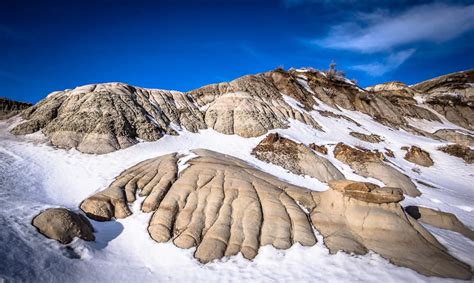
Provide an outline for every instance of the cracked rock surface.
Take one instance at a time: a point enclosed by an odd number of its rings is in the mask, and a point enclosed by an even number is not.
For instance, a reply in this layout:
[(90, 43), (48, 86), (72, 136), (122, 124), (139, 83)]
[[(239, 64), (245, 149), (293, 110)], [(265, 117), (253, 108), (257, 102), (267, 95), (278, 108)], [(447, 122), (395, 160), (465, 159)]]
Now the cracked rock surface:
[(339, 251), (362, 253), (372, 250), (396, 264), (408, 267), (426, 275), (467, 279), (472, 277), (470, 267), (451, 256), (433, 236), (405, 212), (398, 202), (404, 198), (399, 188), (381, 188), (372, 184), (343, 180), (330, 182), (330, 188), (322, 193), (289, 184), (259, 170), (236, 158), (208, 150), (198, 149), (193, 152), (198, 156), (187, 161), (188, 167), (179, 173), (177, 164), (180, 156), (174, 153), (144, 161), (123, 172), (107, 189), (88, 198), (81, 204), (81, 208), (88, 216), (102, 220), (126, 217), (131, 213), (127, 205), (135, 200), (135, 191), (146, 197), (142, 205), (142, 211), (154, 211), (149, 223), (148, 232), (157, 243), (171, 241), (180, 248), (197, 247), (194, 256), (203, 263), (241, 252), (245, 258), (252, 259), (257, 255), (260, 246), (271, 245), (280, 249), (287, 249), (295, 243), (310, 247), (316, 243), (313, 226), (323, 235), (324, 243), (332, 253)]

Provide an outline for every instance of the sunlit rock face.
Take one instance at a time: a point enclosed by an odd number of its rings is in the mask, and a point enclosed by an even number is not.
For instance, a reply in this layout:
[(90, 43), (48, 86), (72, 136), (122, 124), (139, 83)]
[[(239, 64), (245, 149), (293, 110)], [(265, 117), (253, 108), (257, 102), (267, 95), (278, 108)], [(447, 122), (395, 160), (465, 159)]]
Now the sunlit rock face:
[(318, 192), (286, 183), (273, 176), (263, 172), (236, 158), (208, 150), (198, 149), (193, 151), (197, 156), (187, 162), (188, 167), (178, 173), (178, 160), (182, 157), (175, 153), (162, 156), (144, 161), (121, 173), (108, 188), (82, 201), (81, 208), (89, 217), (99, 220), (127, 217), (130, 213), (128, 205), (135, 201), (135, 192), (145, 197), (141, 207), (144, 212), (153, 212), (148, 228), (149, 235), (157, 242), (171, 241), (180, 248), (196, 247), (195, 258), (204, 263), (241, 252), (246, 259), (254, 259), (262, 245), (271, 245), (280, 249), (286, 249), (297, 243), (308, 247), (317, 243), (313, 227), (323, 236), (325, 244), (331, 253), (342, 251), (363, 254), (372, 250), (396, 264), (411, 268), (425, 275), (468, 279), (472, 276), (470, 267), (451, 256), (442, 245), (397, 203), (404, 198), (400, 188), (380, 187), (373, 184), (346, 180), (330, 181), (328, 191)]

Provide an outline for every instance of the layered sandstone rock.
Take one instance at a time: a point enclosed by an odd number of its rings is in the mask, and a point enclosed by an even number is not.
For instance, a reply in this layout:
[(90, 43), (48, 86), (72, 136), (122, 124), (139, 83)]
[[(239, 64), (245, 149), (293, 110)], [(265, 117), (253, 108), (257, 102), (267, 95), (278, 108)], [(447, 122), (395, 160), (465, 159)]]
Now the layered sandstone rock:
[(344, 179), (344, 175), (328, 160), (316, 154), (309, 148), (302, 144), (299, 144), (289, 139), (282, 137), (276, 133), (270, 134), (264, 139), (253, 149), (252, 154), (260, 160), (278, 165), (296, 174), (307, 175), (315, 178), (322, 182), (326, 182), (333, 180)]
[(88, 219), (81, 214), (77, 214), (66, 209), (62, 208), (49, 208), (34, 217), (31, 224), (36, 227), (40, 233), (47, 237), (58, 241), (63, 244), (68, 244), (76, 237), (80, 238), (87, 241), (91, 241), (95, 240), (93, 232), (93, 228)]
[(339, 142), (334, 149), (334, 154), (335, 158), (348, 165), (358, 174), (365, 177), (372, 177), (381, 181), (386, 185), (390, 187), (401, 188), (405, 194), (414, 197), (421, 195), (421, 192), (417, 189), (415, 184), (410, 179), (410, 178), (400, 172), (395, 168), (384, 162), (385, 158), (383, 154), (379, 152), (373, 152), (366, 150), (354, 148)]
[(457, 232), (474, 241), (474, 231), (473, 231), (467, 227), (453, 214), (429, 208), (416, 206), (409, 206), (404, 209), (408, 214), (418, 221), (432, 226)]
[[(118, 192), (113, 194), (98, 193), (83, 202), (82, 209), (91, 217), (98, 213), (99, 218), (103, 217), (100, 206), (108, 207), (112, 203), (120, 203), (125, 206), (136, 199), (129, 188), (135, 186), (146, 197), (142, 209), (146, 211), (154, 210), (148, 229), (149, 234), (155, 241), (162, 242), (172, 241), (176, 246), (183, 248), (197, 247), (194, 256), (203, 263), (241, 252), (245, 258), (252, 259), (257, 255), (260, 246), (270, 245), (283, 250), (298, 242), (306, 246), (314, 245), (316, 241), (312, 225), (323, 235), (324, 243), (332, 253), (339, 251), (362, 253), (372, 250), (396, 264), (411, 268), (425, 275), (468, 279), (472, 277), (470, 267), (451, 256), (435, 238), (404, 211), (398, 203), (403, 197), (401, 190), (394, 188), (381, 188), (375, 185), (344, 180), (330, 182), (331, 188), (322, 193), (291, 185), (258, 170), (239, 159), (207, 150), (193, 150), (197, 156), (186, 163), (190, 165), (176, 176), (179, 156), (172, 154), (147, 160), (125, 171), (106, 189)], [(111, 217), (126, 217), (124, 213), (116, 209), (109, 209)], [(83, 205), (93, 199), (95, 206)], [(145, 207), (145, 202), (153, 204)]]
[(434, 163), (429, 154), (429, 153), (416, 146), (411, 146), (411, 147), (407, 149), (407, 152), (403, 158), (413, 163), (417, 164), (421, 166), (428, 167), (429, 167), (435, 164)]
[(165, 134), (176, 134), (174, 127), (180, 125), (190, 131), (195, 132), (206, 127), (202, 113), (195, 106), (191, 98), (179, 92), (143, 89), (120, 83), (107, 83), (78, 87), (72, 90), (53, 93), (36, 105), (23, 112), (23, 116), (26, 121), (13, 129), (12, 134), (26, 134), (35, 132), (41, 129), (44, 134), (49, 137), (53, 145), (64, 148), (76, 148), (80, 151), (87, 153), (106, 153), (131, 146), (136, 143), (138, 139), (149, 141), (157, 140)]
[(370, 185), (367, 193), (375, 196), (354, 197), (354, 190), (359, 193), (364, 191), (367, 185), (348, 181), (337, 181), (329, 183), (331, 187), (338, 188), (315, 194), (314, 198), (317, 204), (310, 214), (314, 226), (323, 236), (325, 245), (329, 248), (330, 252), (344, 251), (359, 254), (364, 254), (371, 250), (388, 259), (393, 263), (411, 268), (425, 275), (472, 279), (472, 273), (469, 266), (455, 259), (447, 253), (446, 249), (426, 230), (411, 217), (405, 214), (404, 209), (396, 202), (401, 199), (399, 191), (388, 188), (374, 188)]
[(448, 154), (456, 157), (461, 158), (467, 163), (470, 164), (474, 163), (474, 151), (470, 147), (464, 146), (457, 144), (453, 144), (451, 145), (447, 145), (439, 148), (439, 151), (440, 150)]

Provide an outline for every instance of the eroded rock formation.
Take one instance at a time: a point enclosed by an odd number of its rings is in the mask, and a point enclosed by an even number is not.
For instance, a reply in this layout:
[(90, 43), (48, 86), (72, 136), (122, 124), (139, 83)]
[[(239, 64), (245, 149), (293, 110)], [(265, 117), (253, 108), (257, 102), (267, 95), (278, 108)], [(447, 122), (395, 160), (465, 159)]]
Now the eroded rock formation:
[(456, 157), (461, 158), (467, 163), (470, 164), (474, 163), (474, 149), (473, 151), (470, 147), (457, 144), (453, 144), (451, 145), (447, 145), (439, 148), (439, 150), (448, 154)]
[(371, 134), (369, 135), (357, 132), (350, 132), (350, 135), (361, 140), (371, 143), (378, 143), (382, 141), (384, 140), (380, 137), (381, 136), (375, 134)]
[(106, 189), (107, 193), (100, 192), (83, 201), (81, 208), (91, 217), (103, 218), (102, 207), (106, 208), (108, 217), (125, 217), (129, 215), (109, 206), (118, 203), (125, 206), (136, 199), (129, 187), (135, 187), (146, 197), (142, 207), (144, 211), (155, 209), (147, 230), (156, 242), (172, 241), (177, 246), (183, 248), (197, 247), (194, 256), (203, 263), (241, 252), (244, 257), (251, 259), (257, 255), (260, 246), (270, 245), (283, 250), (297, 242), (306, 246), (314, 245), (316, 241), (312, 225), (323, 235), (325, 244), (332, 253), (339, 251), (353, 252), (362, 254), (371, 249), (396, 264), (408, 267), (426, 275), (468, 279), (472, 277), (470, 267), (451, 256), (435, 238), (404, 211), (398, 203), (403, 197), (400, 188), (381, 188), (376, 185), (343, 180), (330, 182), (331, 188), (323, 192), (317, 192), (288, 184), (233, 157), (206, 150), (193, 150), (197, 156), (186, 163), (190, 165), (176, 176), (178, 155), (172, 154), (147, 160), (125, 171)]
[(474, 74), (474, 70), (472, 69), (442, 76), (422, 82), (413, 86), (413, 89), (425, 95), (425, 102), (438, 112), (444, 116), (451, 122), (468, 129), (473, 130), (474, 128)]
[(32, 105), (29, 103), (25, 103), (11, 100), (6, 98), (1, 98), (0, 96), (0, 120), (7, 119), (14, 116), (18, 114), (23, 110), (26, 109)]
[(405, 208), (406, 212), (415, 219), (421, 222), (432, 226), (457, 232), (474, 241), (474, 232), (463, 224), (454, 214), (441, 211), (429, 208), (416, 206), (409, 206)]
[(421, 195), (420, 191), (416, 187), (416, 185), (405, 175), (385, 162), (385, 158), (383, 154), (379, 152), (373, 152), (366, 150), (355, 148), (339, 142), (334, 149), (334, 154), (335, 158), (348, 165), (358, 174), (365, 177), (372, 177), (381, 181), (387, 186), (392, 187), (401, 188), (405, 194), (413, 197)]
[(433, 133), (436, 136), (444, 140), (455, 143), (465, 146), (474, 146), (474, 136), (466, 131), (461, 130), (457, 129), (440, 129)]
[(80, 238), (87, 241), (91, 241), (95, 240), (93, 232), (93, 228), (88, 219), (81, 214), (77, 214), (66, 209), (62, 208), (49, 208), (34, 217), (31, 224), (36, 227), (40, 233), (47, 237), (58, 241), (63, 244), (68, 244), (76, 237)]
[[(405, 117), (440, 121), (437, 115), (424, 107), (420, 107), (411, 94), (394, 92), (393, 87), (387, 95), (387, 87), (364, 90), (347, 80), (327, 77), (319, 71), (307, 70), (303, 72), (294, 70), (286, 71), (278, 69), (273, 71), (238, 78), (233, 81), (205, 86), (185, 93), (173, 91), (140, 88), (121, 83), (110, 83), (81, 86), (74, 89), (51, 93), (47, 98), (22, 113), (25, 122), (12, 129), (12, 133), (20, 135), (32, 133), (41, 130), (50, 140), (53, 145), (64, 148), (76, 148), (80, 151), (88, 153), (106, 153), (133, 145), (139, 140), (154, 141), (166, 134), (176, 134), (178, 129), (183, 128), (195, 133), (200, 129), (211, 128), (225, 134), (235, 134), (245, 137), (261, 136), (273, 128), (287, 128), (291, 118), (307, 124), (317, 129), (322, 129), (309, 111), (316, 109), (323, 116), (327, 115), (346, 119), (360, 126), (358, 122), (346, 116), (319, 109), (318, 106), (321, 101), (335, 108), (359, 111), (388, 126), (403, 129), (417, 134), (428, 135), (421, 130), (411, 127)], [(466, 127), (471, 127), (472, 111), (469, 101), (465, 107), (458, 103), (451, 107), (455, 110), (438, 110), (448, 118)], [(471, 98), (469, 84), (464, 84), (466, 96)], [(420, 93), (427, 88), (419, 84)], [(439, 104), (427, 102), (436, 109)]]
[(333, 180), (344, 179), (344, 175), (328, 160), (316, 154), (309, 148), (302, 144), (299, 144), (289, 139), (282, 137), (279, 134), (275, 133), (274, 134), (270, 134), (264, 139), (253, 149), (252, 154), (260, 160), (278, 165), (296, 174), (307, 175), (315, 178), (322, 182), (326, 182)]
[(421, 166), (428, 167), (429, 167), (435, 164), (434, 163), (429, 154), (429, 153), (416, 146), (410, 146), (412, 147), (408, 148), (404, 158), (405, 159), (413, 163), (417, 164)]

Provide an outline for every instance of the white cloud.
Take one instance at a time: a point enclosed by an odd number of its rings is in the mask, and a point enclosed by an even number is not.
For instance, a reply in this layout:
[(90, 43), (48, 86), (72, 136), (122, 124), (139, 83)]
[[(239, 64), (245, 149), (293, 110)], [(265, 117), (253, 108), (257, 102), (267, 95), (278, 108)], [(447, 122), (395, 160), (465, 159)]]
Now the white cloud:
[(415, 49), (409, 49), (403, 50), (392, 54), (388, 57), (382, 62), (375, 62), (366, 64), (356, 65), (350, 67), (351, 69), (365, 72), (372, 76), (381, 76), (388, 72), (392, 71), (399, 67), (402, 64), (410, 57), (415, 53)]
[(434, 42), (441, 42), (449, 40), (459, 36), (465, 32), (474, 29), (474, 5), (466, 5), (429, 4), (413, 7), (399, 14), (393, 15), (381, 12), (359, 15), (355, 21), (350, 22), (346, 22), (333, 26), (326, 38), (312, 41), (323, 47), (337, 49), (341, 49), (369, 53), (391, 50), (396, 47), (423, 41)]

